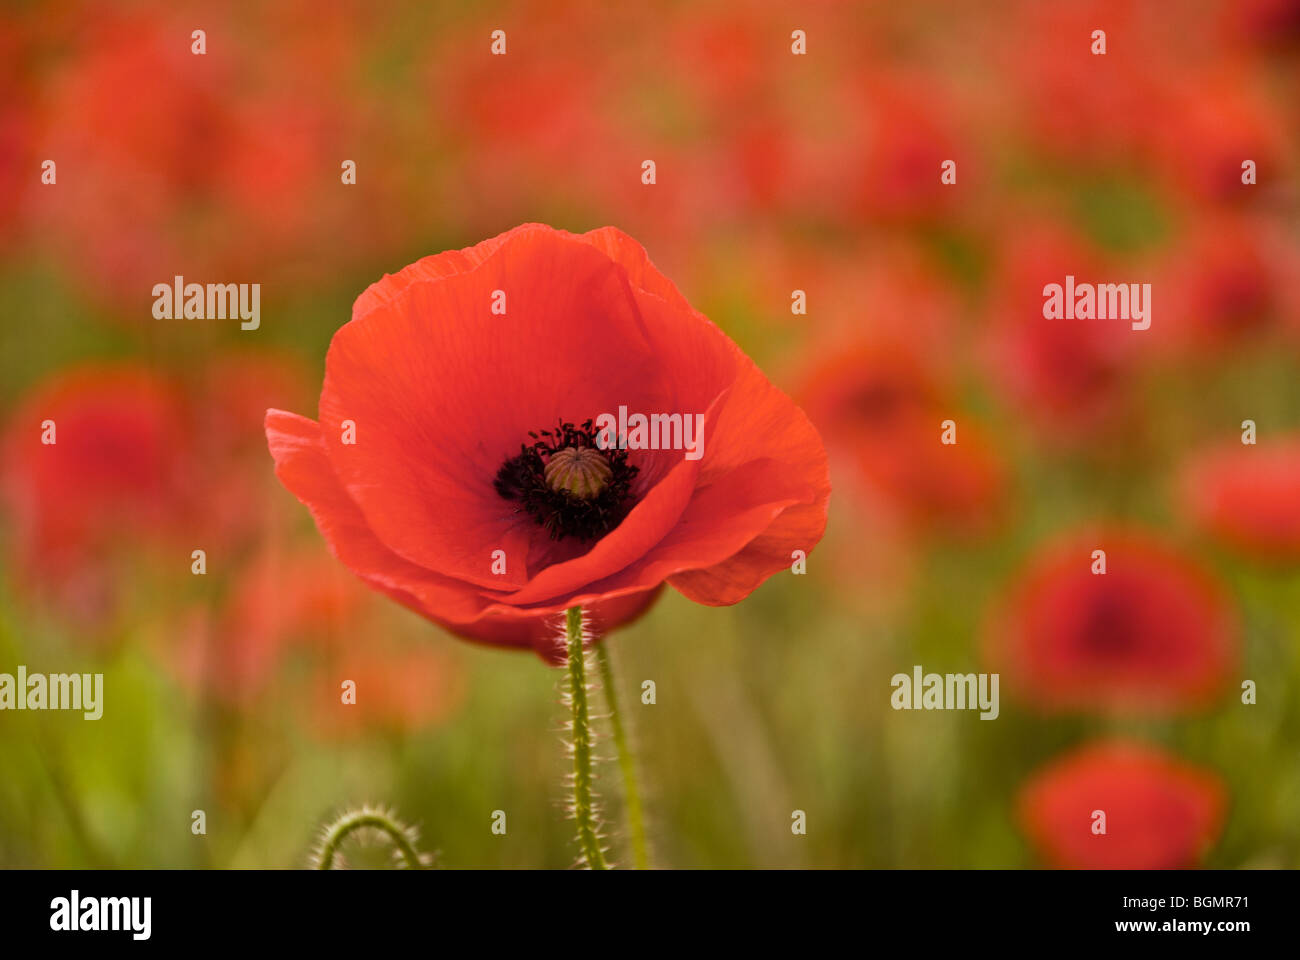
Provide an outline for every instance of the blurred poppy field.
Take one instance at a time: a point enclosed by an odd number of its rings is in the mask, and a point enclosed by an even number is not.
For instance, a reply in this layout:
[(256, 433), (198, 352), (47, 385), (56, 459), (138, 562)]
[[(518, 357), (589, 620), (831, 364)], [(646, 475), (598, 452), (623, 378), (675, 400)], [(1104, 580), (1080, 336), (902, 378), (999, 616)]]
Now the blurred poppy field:
[[(317, 415), (327, 348), (369, 286), (432, 254), (472, 247), (529, 222), (577, 233), (616, 226), (808, 416), (826, 450), (832, 492), (821, 542), (738, 602), (692, 603), (687, 589), (647, 594), (640, 615), (603, 638), (635, 751), (652, 866), (674, 868), (1300, 868), (1300, 2), (1287, 0), (712, 3), (89, 3), (51, 0), (6, 5), (0, 43), (0, 672), (103, 674), (103, 713), (0, 709), (0, 867), (291, 868), (305, 866), (321, 827), (345, 809), (382, 803), (419, 829), (419, 847), (444, 868), (569, 868), (578, 859), (567, 804), (563, 671), (529, 650), (467, 642), (361, 581), (336, 556), (268, 449), (267, 410)], [(1046, 317), (1044, 287), (1066, 280), (1150, 285), (1148, 329), (1121, 319)], [(159, 318), (153, 288), (177, 279), (260, 285), (260, 319)], [(998, 711), (897, 709), (895, 676), (997, 674)], [(594, 685), (596, 782), (611, 862), (630, 865), (623, 786), (599, 682)], [(627, 357), (598, 335), (559, 343), (596, 382), (616, 377)], [(349, 866), (389, 866), (383, 844), (348, 846)], [(761, 449), (772, 424), (755, 414), (751, 441)]]

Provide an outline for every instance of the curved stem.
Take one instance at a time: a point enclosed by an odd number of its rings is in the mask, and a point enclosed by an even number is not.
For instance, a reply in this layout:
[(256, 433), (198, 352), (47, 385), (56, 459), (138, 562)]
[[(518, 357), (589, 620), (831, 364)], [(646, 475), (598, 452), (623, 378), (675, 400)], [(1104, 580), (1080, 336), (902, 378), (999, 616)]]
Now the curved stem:
[(406, 829), (380, 810), (363, 809), (359, 811), (349, 811), (327, 828), (316, 856), (316, 869), (330, 870), (338, 850), (348, 835), (360, 829), (371, 828), (384, 832), (392, 841), (409, 867), (413, 869), (422, 869), (424, 865)]
[(624, 783), (626, 812), (634, 869), (643, 870), (648, 868), (648, 849), (636, 765), (619, 709), (619, 700), (606, 640), (595, 647), (596, 656), (610, 716), (611, 729), (617, 750), (618, 760)]
[(571, 718), (572, 747), (574, 762), (572, 808), (577, 825), (579, 845), (585, 862), (590, 869), (607, 869), (598, 834), (593, 801), (593, 784), (591, 733), (588, 711), (588, 693), (585, 674), (585, 656), (581, 607), (575, 606), (566, 610), (566, 630)]

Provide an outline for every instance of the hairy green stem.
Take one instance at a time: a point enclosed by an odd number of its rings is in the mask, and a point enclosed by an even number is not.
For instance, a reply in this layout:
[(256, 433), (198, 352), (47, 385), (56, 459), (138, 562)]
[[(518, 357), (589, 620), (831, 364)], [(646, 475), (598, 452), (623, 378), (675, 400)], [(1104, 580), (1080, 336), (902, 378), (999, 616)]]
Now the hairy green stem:
[(626, 815), (634, 868), (640, 870), (647, 869), (649, 864), (647, 842), (636, 765), (619, 709), (619, 702), (607, 640), (596, 646), (596, 655), (610, 717), (610, 723), (624, 785)]
[(368, 809), (349, 811), (328, 827), (322, 839), (316, 858), (315, 867), (322, 870), (332, 869), (335, 857), (341, 845), (348, 835), (360, 829), (371, 828), (380, 830), (390, 838), (410, 869), (422, 869), (424, 865), (405, 828), (381, 811)]
[(592, 745), (588, 706), (588, 693), (585, 672), (585, 654), (583, 640), (582, 609), (576, 605), (566, 610), (566, 630), (571, 718), (572, 749), (574, 762), (572, 808), (577, 826), (579, 846), (587, 866), (591, 869), (607, 869), (599, 838), (593, 801)]

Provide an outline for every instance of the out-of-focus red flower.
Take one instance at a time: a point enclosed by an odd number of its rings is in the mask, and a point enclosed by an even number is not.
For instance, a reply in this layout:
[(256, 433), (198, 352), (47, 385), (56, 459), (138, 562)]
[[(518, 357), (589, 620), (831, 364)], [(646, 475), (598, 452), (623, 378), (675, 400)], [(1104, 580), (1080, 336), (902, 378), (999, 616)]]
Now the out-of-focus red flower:
[[(258, 281), (315, 265), (316, 275), (335, 262), (321, 239), (346, 226), (353, 250), (374, 238), (373, 219), (351, 215), (376, 199), (372, 190), (381, 166), (368, 169), (357, 154), (360, 127), (334, 47), (302, 38), (331, 35), (315, 28), (340, 14), (294, 5), (300, 16), (310, 12), (313, 31), (292, 30), (273, 18), (264, 25), (252, 14), (205, 14), (206, 54), (192, 53), (194, 23), (163, 6), (97, 13), (80, 23), (81, 32), (64, 41), (61, 59), (51, 65), (33, 141), (37, 157), (57, 161), (58, 185), (43, 185), (32, 171), (25, 206), (40, 234), (99, 298), (148, 306), (151, 287), (178, 274), (197, 282)], [(357, 188), (339, 182), (344, 158), (362, 165)], [(265, 49), (256, 38), (263, 26), (268, 33)]]
[[(310, 704), (313, 732), (325, 739), (374, 732), (393, 733), (421, 729), (441, 722), (457, 708), (462, 697), (463, 677), (458, 664), (447, 650), (424, 643), (400, 643), (384, 638), (362, 645), (352, 644), (332, 650), (328, 659), (311, 671), (312, 693)], [(355, 683), (355, 703), (342, 703), (343, 681)]]
[[(1220, 835), (1227, 803), (1225, 787), (1215, 775), (1184, 763), (1149, 745), (1119, 741), (1096, 743), (1059, 758), (1035, 774), (1020, 790), (1017, 805), (1020, 824), (1041, 858), (1054, 867), (1072, 869), (1177, 869), (1195, 866)], [(1098, 811), (1105, 816), (1105, 833), (1094, 833), (1094, 824), (1101, 823)]]
[(716, 199), (707, 202), (706, 215), (724, 212), (738, 218), (744, 211), (777, 209), (790, 200), (798, 180), (791, 166), (800, 137), (791, 135), (791, 127), (798, 119), (788, 115), (780, 93), (781, 75), (767, 23), (756, 20), (750, 10), (735, 9), (713, 12), (692, 11), (664, 31), (671, 55), (689, 87), (685, 91), (710, 133), (691, 146), (715, 146), (708, 172), (708, 190)]
[[(1046, 4), (1023, 0), (1002, 10), (1004, 27), (992, 36), (996, 61), (1005, 67), (1012, 81), (1008, 94), (1028, 134), (1039, 149), (1052, 156), (1094, 164), (1131, 160), (1144, 153), (1153, 127), (1164, 120), (1162, 80), (1170, 63), (1177, 63), (1180, 36), (1171, 29), (1169, 18), (1156, 9), (1126, 0), (1068, 0)], [(1106, 53), (1093, 54), (1093, 31), (1106, 32)], [(1178, 31), (1188, 34), (1187, 17), (1179, 19)]]
[(1292, 435), (1253, 445), (1233, 444), (1197, 455), (1182, 471), (1182, 499), (1194, 523), (1212, 536), (1245, 554), (1274, 562), (1300, 562), (1300, 436)]
[[(228, 704), (247, 707), (266, 702), (268, 695), (282, 696), (289, 709), (307, 716), (310, 730), (327, 737), (366, 730), (406, 730), (431, 724), (454, 707), (460, 688), (459, 668), (447, 654), (424, 646), (403, 645), (378, 626), (373, 594), (320, 548), (267, 546), (238, 569), (219, 608), (193, 608), (168, 635), (164, 656), (174, 665), (186, 686)], [(342, 699), (342, 681), (355, 682), (355, 702), (345, 704)]]
[(184, 381), (133, 364), (92, 366), (64, 371), (33, 389), (10, 415), (3, 437), (3, 497), (15, 567), (35, 593), (55, 599), (63, 613), (91, 622), (106, 620), (125, 559), (171, 551), (174, 569), (184, 569), (194, 549), (203, 549), (214, 563), (223, 563), (265, 532), (275, 501), (268, 497), (261, 441), (266, 406), (305, 398), (304, 382), (294, 362), (274, 354), (220, 354), (191, 371)]
[(1296, 0), (1221, 0), (1221, 15), (1226, 34), (1242, 42), (1250, 49), (1260, 48), (1278, 50), (1294, 49), (1300, 42), (1300, 2)]
[[(1225, 596), (1211, 576), (1177, 550), (1142, 532), (1117, 529), (1069, 536), (1042, 549), (1031, 558), (989, 624), (987, 648), (990, 661), (1017, 696), (1044, 710), (1117, 708), (1141, 711), (1201, 707), (1221, 690), (1236, 656), (1239, 626)], [(1094, 573), (1094, 550), (1104, 550), (1105, 573)]]
[[(497, 227), (521, 209), (626, 211), (639, 203), (657, 208), (656, 215), (675, 220), (681, 178), (657, 142), (649, 143), (644, 129), (628, 140), (620, 124), (626, 65), (609, 61), (607, 35), (623, 32), (623, 58), (641, 35), (637, 27), (618, 22), (633, 11), (579, 9), (569, 4), (520, 9), (513, 12), (506, 33), (507, 54), (491, 55), (492, 30), (507, 25), (475, 21), (434, 40), (427, 52), (432, 132), (448, 131), (440, 155), (455, 158), (449, 175), (457, 182), (440, 203), (453, 209), (456, 222), (485, 229)], [(641, 163), (653, 158), (665, 173), (653, 188), (640, 184)]]
[(221, 94), (228, 55), (216, 48), (208, 56), (193, 56), (189, 48), (189, 30), (167, 29), (147, 16), (96, 21), (84, 46), (49, 80), (39, 139), (41, 153), (58, 163), (58, 186), (33, 186), (29, 192), (33, 218), (45, 236), (72, 260), (100, 293), (145, 303), (151, 286), (178, 273), (200, 276), (211, 272), (214, 245), (206, 244), (199, 250), (180, 250), (185, 221), (201, 214), (193, 209), (210, 163), (220, 163), (220, 152), (229, 142), (233, 128)]
[(849, 146), (834, 158), (838, 168), (831, 177), (842, 180), (841, 189), (831, 189), (830, 195), (840, 200), (842, 211), (893, 221), (925, 221), (951, 216), (964, 195), (957, 186), (941, 182), (943, 161), (958, 161), (959, 183), (973, 183), (977, 165), (968, 144), (962, 143), (944, 89), (930, 77), (877, 71), (863, 78), (848, 100), (845, 116)]
[(30, 178), (40, 177), (39, 163), (32, 160), (31, 145), (32, 106), (35, 99), (33, 78), (29, 74), (20, 37), (27, 24), (23, 23), (20, 29), (6, 29), (0, 36), (0, 250), (6, 250), (20, 228), (19, 201)]
[(1067, 274), (1080, 283), (1109, 282), (1098, 253), (1077, 237), (1056, 226), (1026, 224), (1004, 245), (1003, 260), (996, 270), (988, 313), (986, 356), (991, 366), (990, 379), (1014, 408), (1052, 440), (1063, 442), (1112, 426), (1131, 406), (1130, 388), (1134, 366), (1134, 339), (1146, 333), (1132, 330), (1128, 319), (1044, 318), (1045, 285), (1066, 283)]
[(1205, 351), (1216, 360), (1222, 348), (1280, 331), (1291, 333), (1300, 299), (1300, 253), (1282, 231), (1269, 221), (1239, 215), (1199, 213), (1188, 236), (1175, 247), (1155, 284), (1161, 295), (1160, 326), (1152, 328), (1151, 335), (1181, 351)]
[(906, 433), (914, 423), (940, 409), (944, 388), (927, 360), (905, 345), (886, 340), (864, 340), (853, 344), (841, 343), (828, 350), (804, 377), (805, 385), (800, 393), (809, 412), (827, 438), (852, 440), (864, 434), (874, 435), (888, 441)]
[(339, 575), (336, 564), (322, 551), (267, 548), (236, 570), (227, 595), (215, 614), (206, 609), (193, 609), (185, 620), (178, 642), (169, 643), (165, 654), (173, 661), (187, 686), (207, 691), (224, 703), (249, 704), (264, 694), (295, 648), (329, 649), (341, 633), (345, 637), (362, 627), (366, 594), (348, 577)]
[[(1004, 465), (978, 422), (963, 412), (956, 398), (954, 357), (961, 353), (957, 303), (940, 278), (910, 248), (890, 246), (851, 251), (847, 257), (817, 257), (807, 250), (788, 264), (762, 262), (774, 299), (780, 296), (781, 285), (807, 287), (809, 318), (794, 317), (795, 324), (815, 318), (819, 340), (795, 374), (796, 395), (825, 439), (837, 473), (857, 495), (868, 514), (914, 533), (919, 530), (973, 533), (985, 531), (1001, 516), (1006, 484)], [(941, 443), (944, 420), (955, 421), (957, 444)], [(865, 317), (871, 331), (862, 332)]]
[(17, 574), (39, 592), (56, 598), (66, 612), (96, 619), (108, 601), (115, 556), (167, 534), (183, 514), (183, 472), (177, 452), (185, 442), (179, 395), (166, 380), (143, 369), (104, 367), (68, 371), (35, 389), (10, 416), (3, 440), (3, 492), (9, 518)]
[[(927, 133), (948, 135), (949, 129), (933, 88), (912, 91), (922, 78), (897, 79), (881, 70), (867, 77), (859, 67), (866, 40), (860, 26), (836, 15), (832, 5), (805, 5), (798, 24), (814, 55), (792, 55), (791, 25), (779, 6), (756, 1), (711, 10), (685, 6), (668, 15), (658, 10), (642, 28), (645, 71), (672, 70), (653, 97), (629, 85), (619, 103), (640, 111), (627, 118), (624, 136), (631, 142), (645, 142), (647, 128), (675, 148), (669, 173), (686, 182), (679, 196), (688, 229), (699, 223), (705, 231), (745, 224), (746, 236), (774, 218), (842, 223), (867, 211), (902, 220), (923, 218), (933, 212), (937, 201), (953, 201), (930, 186), (939, 178), (937, 162), (929, 178)], [(917, 111), (905, 126), (893, 126), (905, 97)], [(687, 120), (672, 127), (664, 119), (674, 115)]]
[(229, 556), (263, 538), (280, 510), (274, 482), (266, 478), (263, 422), (267, 407), (290, 406), (306, 401), (312, 394), (299, 361), (276, 352), (220, 352), (188, 375), (186, 386), (187, 441), (183, 451), (189, 501), (187, 528), (194, 545)]
[[(857, 482), (916, 527), (971, 532), (987, 529), (999, 512), (1005, 484), (1003, 467), (979, 427), (955, 410), (940, 376), (916, 348), (887, 338), (836, 343), (805, 373), (798, 396), (827, 443), (835, 461), (849, 467)], [(951, 418), (956, 424), (956, 444), (942, 444), (943, 422)]]
[[(1292, 147), (1287, 143), (1282, 116), (1260, 89), (1256, 89), (1240, 66), (1209, 77), (1201, 69), (1189, 74), (1183, 70), (1168, 99), (1166, 113), (1150, 127), (1161, 182), (1173, 182), (1194, 199), (1225, 204), (1245, 205), (1269, 193), (1261, 193), (1261, 186), (1291, 167)], [(1242, 184), (1244, 160), (1255, 161), (1258, 181), (1253, 185)]]
[[(499, 645), (532, 647), (556, 657), (554, 615), (575, 604), (590, 607), (596, 631), (604, 631), (642, 612), (664, 582), (706, 605), (736, 603), (822, 537), (829, 493), (825, 451), (809, 421), (726, 336), (686, 302), (635, 241), (611, 227), (578, 236), (531, 223), (470, 248), (426, 258), (368, 288), (330, 345), (318, 422), (276, 409), (267, 412), (266, 431), (279, 478), (311, 511), (334, 554), (368, 584), (465, 638)], [(631, 413), (703, 415), (704, 432), (698, 460), (679, 449), (599, 450), (591, 420), (621, 409)], [(498, 289), (506, 295), (504, 315), (490, 312)], [(355, 443), (347, 443), (347, 421), (355, 425)]]

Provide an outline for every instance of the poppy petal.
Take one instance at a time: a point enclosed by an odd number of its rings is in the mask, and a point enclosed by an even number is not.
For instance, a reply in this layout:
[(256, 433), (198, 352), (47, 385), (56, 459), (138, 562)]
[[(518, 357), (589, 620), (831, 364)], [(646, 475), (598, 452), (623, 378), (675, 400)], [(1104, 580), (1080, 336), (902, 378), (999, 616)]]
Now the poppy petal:
[[(526, 543), (544, 532), (527, 526), (492, 487), (497, 470), (535, 430), (550, 428), (560, 417), (577, 423), (624, 403), (651, 410), (661, 409), (665, 381), (622, 272), (596, 249), (549, 232), (526, 231), (454, 283), (423, 279), (410, 282), (399, 294), (381, 302), (377, 293), (365, 302), (381, 304), (338, 330), (331, 344), (320, 405), (323, 434), (337, 475), (377, 536), (393, 550), (414, 563), (483, 587), (521, 586), (528, 580)], [(514, 561), (504, 576), (493, 574), (485, 543), (505, 550)], [(489, 312), (494, 290), (507, 291), (507, 314), (499, 316)], [(355, 423), (356, 443), (344, 443), (344, 421)], [(638, 365), (647, 375), (628, 382), (627, 365)]]
[(792, 565), (796, 549), (808, 554), (824, 532), (827, 515), (826, 500), (814, 503), (794, 505), (783, 511), (764, 531), (731, 557), (709, 568), (681, 573), (669, 578), (668, 583), (689, 599), (702, 604), (714, 606), (734, 604), (745, 598), (764, 581), (775, 573)]
[(467, 621), (483, 614), (491, 602), (479, 592), (465, 589), (461, 584), (408, 562), (388, 549), (373, 534), (356, 504), (351, 501), (333, 474), (316, 421), (283, 411), (269, 410), (266, 419), (266, 431), (278, 478), (309, 510), (333, 554), (359, 577), (427, 617), (435, 610), (444, 619)]

